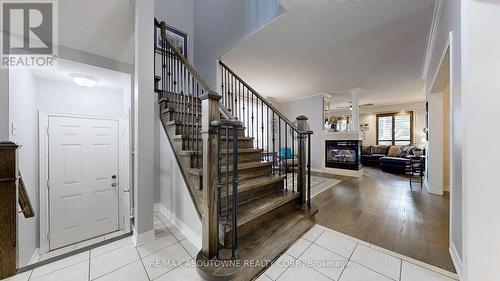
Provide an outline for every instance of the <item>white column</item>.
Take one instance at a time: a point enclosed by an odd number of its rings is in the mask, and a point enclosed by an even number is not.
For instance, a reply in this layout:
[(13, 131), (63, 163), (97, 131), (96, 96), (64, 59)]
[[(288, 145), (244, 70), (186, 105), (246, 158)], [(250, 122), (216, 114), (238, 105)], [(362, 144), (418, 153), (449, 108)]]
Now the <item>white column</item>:
[(0, 69), (0, 141), (9, 141), (9, 73), (8, 69)]
[(350, 90), (352, 97), (352, 111), (351, 126), (350, 131), (359, 131), (360, 126), (359, 119), (359, 97), (361, 90), (360, 88), (356, 88)]
[(135, 2), (135, 57), (134, 98), (134, 143), (135, 147), (134, 168), (134, 207), (135, 213), (134, 236), (134, 240), (137, 244), (154, 239), (153, 216), (154, 172), (154, 89), (153, 53), (154, 43), (154, 0), (141, 0)]

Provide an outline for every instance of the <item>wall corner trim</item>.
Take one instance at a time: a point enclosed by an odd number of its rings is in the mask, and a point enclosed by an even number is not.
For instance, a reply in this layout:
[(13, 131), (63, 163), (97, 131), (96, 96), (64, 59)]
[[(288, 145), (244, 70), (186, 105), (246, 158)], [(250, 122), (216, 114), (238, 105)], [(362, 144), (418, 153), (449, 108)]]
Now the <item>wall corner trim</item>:
[(432, 58), (432, 55), (434, 47), (440, 20), (442, 13), (444, 2), (444, 0), (437, 0), (435, 5), (432, 24), (428, 39), (427, 48), (425, 56), (424, 61), (422, 72), (422, 79), (426, 79), (430, 66), (430, 62)]
[(449, 252), (454, 266), (456, 271), (459, 278), (459, 280), (465, 281), (467, 280), (464, 275), (463, 266), (462, 260), (459, 257), (458, 252), (455, 247), (453, 243), (450, 243)]
[(155, 211), (157, 210), (166, 217), (173, 222), (176, 227), (182, 232), (193, 245), (200, 249), (201, 249), (202, 243), (202, 239), (200, 234), (199, 234), (181, 220), (165, 206), (164, 205), (160, 203), (156, 203), (155, 206)]
[(134, 229), (134, 231), (132, 239), (133, 239), (133, 244), (136, 246), (152, 241), (156, 238), (154, 229), (153, 229), (146, 232), (138, 234)]

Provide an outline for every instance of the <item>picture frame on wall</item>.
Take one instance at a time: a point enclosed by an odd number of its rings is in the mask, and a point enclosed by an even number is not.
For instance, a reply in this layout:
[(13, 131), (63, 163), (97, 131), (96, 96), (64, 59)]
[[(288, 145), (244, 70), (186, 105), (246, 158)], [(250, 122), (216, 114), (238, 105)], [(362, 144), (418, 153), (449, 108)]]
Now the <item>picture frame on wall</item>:
[[(166, 35), (168, 39), (171, 43), (178, 48), (183, 56), (187, 58), (188, 56), (188, 35), (185, 33), (173, 27), (167, 25), (166, 28)], [(157, 52), (160, 52), (162, 48), (161, 47), (161, 28), (156, 26), (155, 31), (155, 48)]]

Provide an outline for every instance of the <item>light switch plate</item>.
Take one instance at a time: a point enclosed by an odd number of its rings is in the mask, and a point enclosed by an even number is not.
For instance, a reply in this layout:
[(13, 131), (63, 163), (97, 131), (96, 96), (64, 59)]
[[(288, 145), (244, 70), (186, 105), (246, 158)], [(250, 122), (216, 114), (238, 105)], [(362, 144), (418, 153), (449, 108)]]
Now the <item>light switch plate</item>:
[(15, 123), (13, 121), (11, 125), (12, 131), (12, 135), (17, 135), (17, 127)]

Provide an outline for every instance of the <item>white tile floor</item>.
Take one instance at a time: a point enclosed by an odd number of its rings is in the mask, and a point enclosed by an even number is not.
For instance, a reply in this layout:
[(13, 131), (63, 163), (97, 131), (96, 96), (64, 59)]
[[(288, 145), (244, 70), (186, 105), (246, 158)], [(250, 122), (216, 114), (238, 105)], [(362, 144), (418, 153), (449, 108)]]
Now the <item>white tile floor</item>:
[[(456, 275), (342, 234), (318, 225), (316, 225), (299, 240), (256, 280), (263, 281), (276, 280), (355, 281), (448, 281), (458, 280)], [(198, 251), (172, 223), (158, 212), (155, 216), (156, 239), (134, 248), (130, 237), (35, 269), (15, 276), (4, 281), (58, 281), (62, 280), (81, 281), (95, 280), (102, 281), (194, 281), (203, 281), (198, 275), (193, 261)]]

